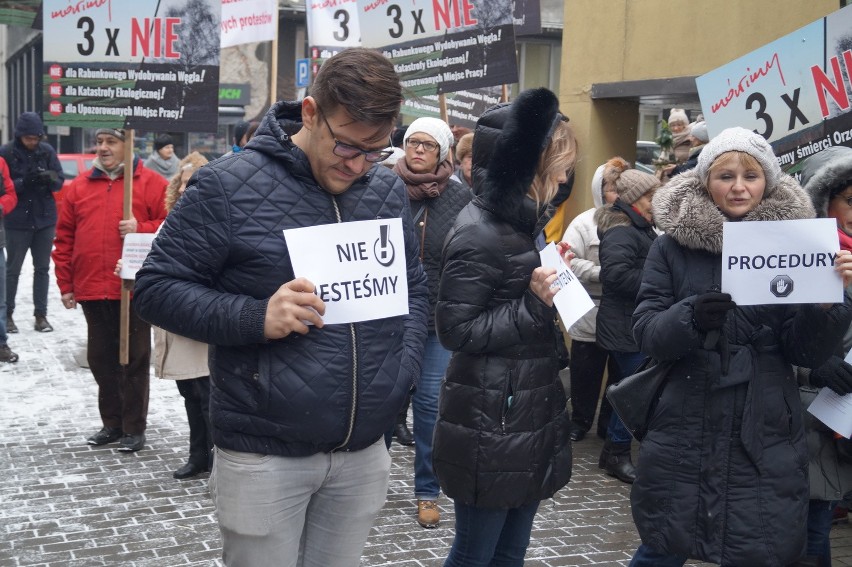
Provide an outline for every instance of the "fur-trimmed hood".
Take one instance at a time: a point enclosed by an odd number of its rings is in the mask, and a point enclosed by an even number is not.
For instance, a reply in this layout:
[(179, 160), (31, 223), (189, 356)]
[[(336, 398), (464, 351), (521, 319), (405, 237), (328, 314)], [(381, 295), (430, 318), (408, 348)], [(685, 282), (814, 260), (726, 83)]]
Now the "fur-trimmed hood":
[(801, 182), (802, 186), (810, 198), (818, 217), (823, 218), (828, 217), (828, 207), (832, 188), (852, 180), (852, 148), (841, 146), (832, 146), (806, 159), (801, 170)]
[(651, 228), (651, 224), (629, 205), (619, 201), (605, 205), (595, 211), (594, 219), (596, 224), (599, 237), (601, 237), (609, 230), (618, 226), (635, 226), (641, 229)]
[[(658, 227), (684, 247), (718, 254), (722, 253), (723, 225), (728, 220), (716, 205), (694, 169), (675, 177), (666, 185), (656, 191), (652, 203), (654, 218)], [(767, 189), (761, 202), (741, 220), (745, 221), (769, 221), (814, 218), (814, 210), (806, 193), (792, 177), (782, 173), (776, 186)]]
[(482, 114), (476, 125), (473, 148), (473, 169), (474, 193), (479, 196), (482, 204), (499, 217), (515, 225), (526, 224), (529, 219), (520, 219), (528, 209), (526, 196), (532, 183), (540, 157), (546, 146), (556, 121), (562, 119), (558, 109), (558, 98), (545, 87), (523, 91), (514, 102), (495, 105)]

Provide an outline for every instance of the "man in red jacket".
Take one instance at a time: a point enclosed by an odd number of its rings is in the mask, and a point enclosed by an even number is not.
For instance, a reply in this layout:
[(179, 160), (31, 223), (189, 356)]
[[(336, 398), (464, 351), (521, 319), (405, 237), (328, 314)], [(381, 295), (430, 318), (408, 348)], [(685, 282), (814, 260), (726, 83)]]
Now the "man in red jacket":
[(6, 362), (13, 363), (18, 361), (18, 355), (11, 350), (7, 343), (6, 314), (6, 291), (5, 278), (6, 270), (5, 241), (5, 232), (3, 222), (3, 218), (16, 207), (18, 200), (8, 166), (4, 159), (0, 156), (0, 320), (0, 357), (0, 362)]
[(164, 197), (167, 180), (145, 167), (137, 157), (133, 161), (132, 219), (123, 220), (124, 130), (103, 128), (96, 131), (97, 156), (91, 169), (77, 177), (66, 190), (57, 226), (54, 253), (55, 272), (63, 304), (69, 310), (81, 304), (88, 326), (87, 360), (99, 388), (98, 402), (103, 428), (86, 440), (91, 446), (120, 441), (119, 451), (136, 451), (144, 447), (149, 393), (150, 325), (138, 318), (131, 307), (130, 313), (129, 364), (123, 367), (119, 362), (119, 342), (121, 281), (114, 276), (114, 267), (121, 256), (123, 235), (134, 232), (155, 233), (165, 217)]

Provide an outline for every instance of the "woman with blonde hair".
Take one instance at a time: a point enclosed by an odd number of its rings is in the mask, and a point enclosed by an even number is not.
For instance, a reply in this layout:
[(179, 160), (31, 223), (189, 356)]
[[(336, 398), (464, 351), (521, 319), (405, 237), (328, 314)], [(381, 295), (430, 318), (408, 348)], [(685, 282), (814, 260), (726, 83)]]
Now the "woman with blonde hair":
[(444, 567), (518, 566), (522, 565), (539, 501), (549, 498), (569, 481), (571, 470), (570, 423), (554, 345), (561, 337), (554, 323), (555, 269), (541, 267), (536, 241), (548, 219), (551, 201), (572, 170), (576, 159), (576, 141), (566, 118), (559, 113), (557, 97), (546, 88), (523, 92), (513, 103), (494, 106), (482, 115), (477, 124), (473, 150), (475, 197), (459, 214), (445, 241), (436, 315), (436, 329), (441, 343), (453, 352), (442, 388), (433, 447), (433, 463), (441, 488), (455, 503), (455, 538)]

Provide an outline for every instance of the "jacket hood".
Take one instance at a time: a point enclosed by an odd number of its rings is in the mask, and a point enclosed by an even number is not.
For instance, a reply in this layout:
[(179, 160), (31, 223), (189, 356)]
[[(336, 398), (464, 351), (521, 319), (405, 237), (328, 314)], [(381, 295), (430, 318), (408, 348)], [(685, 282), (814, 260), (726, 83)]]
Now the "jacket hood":
[(633, 209), (631, 205), (616, 200), (614, 203), (605, 205), (599, 208), (595, 211), (594, 218), (599, 236), (601, 236), (609, 230), (617, 226), (635, 226), (641, 229), (646, 229), (652, 226), (646, 219)]
[[(723, 225), (729, 220), (714, 203), (707, 189), (700, 179), (696, 170), (691, 170), (675, 177), (666, 185), (655, 192), (652, 203), (653, 213), (657, 226), (684, 247), (718, 254), (722, 253)], [(805, 192), (793, 178), (782, 173), (775, 187), (767, 189), (761, 202), (741, 220), (746, 221), (769, 221), (814, 218), (814, 210)]]
[(516, 224), (518, 210), (522, 209), (541, 155), (547, 144), (556, 121), (564, 119), (558, 110), (558, 100), (552, 92), (543, 88), (523, 91), (512, 103), (502, 103), (492, 107), (482, 114), (476, 125), (473, 150), (473, 169), (474, 191), (493, 213), (510, 223)]
[(603, 174), (607, 164), (601, 164), (596, 170), (593, 176), (590, 188), (595, 209), (602, 207), (603, 203)]
[(844, 146), (832, 146), (808, 158), (803, 164), (801, 171), (801, 184), (811, 200), (815, 209), (817, 217), (824, 218), (828, 216), (828, 206), (831, 195), (831, 190), (842, 183), (848, 183), (852, 178), (852, 149)]
[(301, 103), (297, 101), (279, 101), (272, 106), (264, 116), (253, 137), (246, 145), (244, 149), (262, 149), (270, 140), (254, 140), (257, 136), (270, 136), (282, 146), (293, 146), (292, 142), (284, 127), (286, 125), (295, 126), (296, 124), (301, 125)]

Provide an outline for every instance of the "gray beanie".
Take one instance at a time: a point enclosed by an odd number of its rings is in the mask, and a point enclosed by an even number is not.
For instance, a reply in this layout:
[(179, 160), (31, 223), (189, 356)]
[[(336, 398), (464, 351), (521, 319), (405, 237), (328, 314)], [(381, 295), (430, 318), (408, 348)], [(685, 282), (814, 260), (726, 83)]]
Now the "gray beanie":
[(700, 141), (705, 144), (709, 142), (709, 135), (707, 130), (706, 123), (702, 121), (703, 122), (696, 122), (691, 125), (690, 134), (694, 137)]
[(642, 172), (635, 169), (629, 169), (622, 172), (615, 182), (618, 199), (627, 204), (633, 204), (645, 194), (661, 185), (660, 181), (652, 174)]
[(733, 127), (724, 130), (707, 143), (699, 155), (696, 170), (702, 181), (706, 184), (709, 176), (709, 169), (718, 157), (724, 153), (733, 151), (747, 153), (756, 159), (763, 169), (767, 183), (767, 189), (773, 189), (777, 184), (782, 172), (771, 146), (763, 137), (750, 130), (740, 127)]

